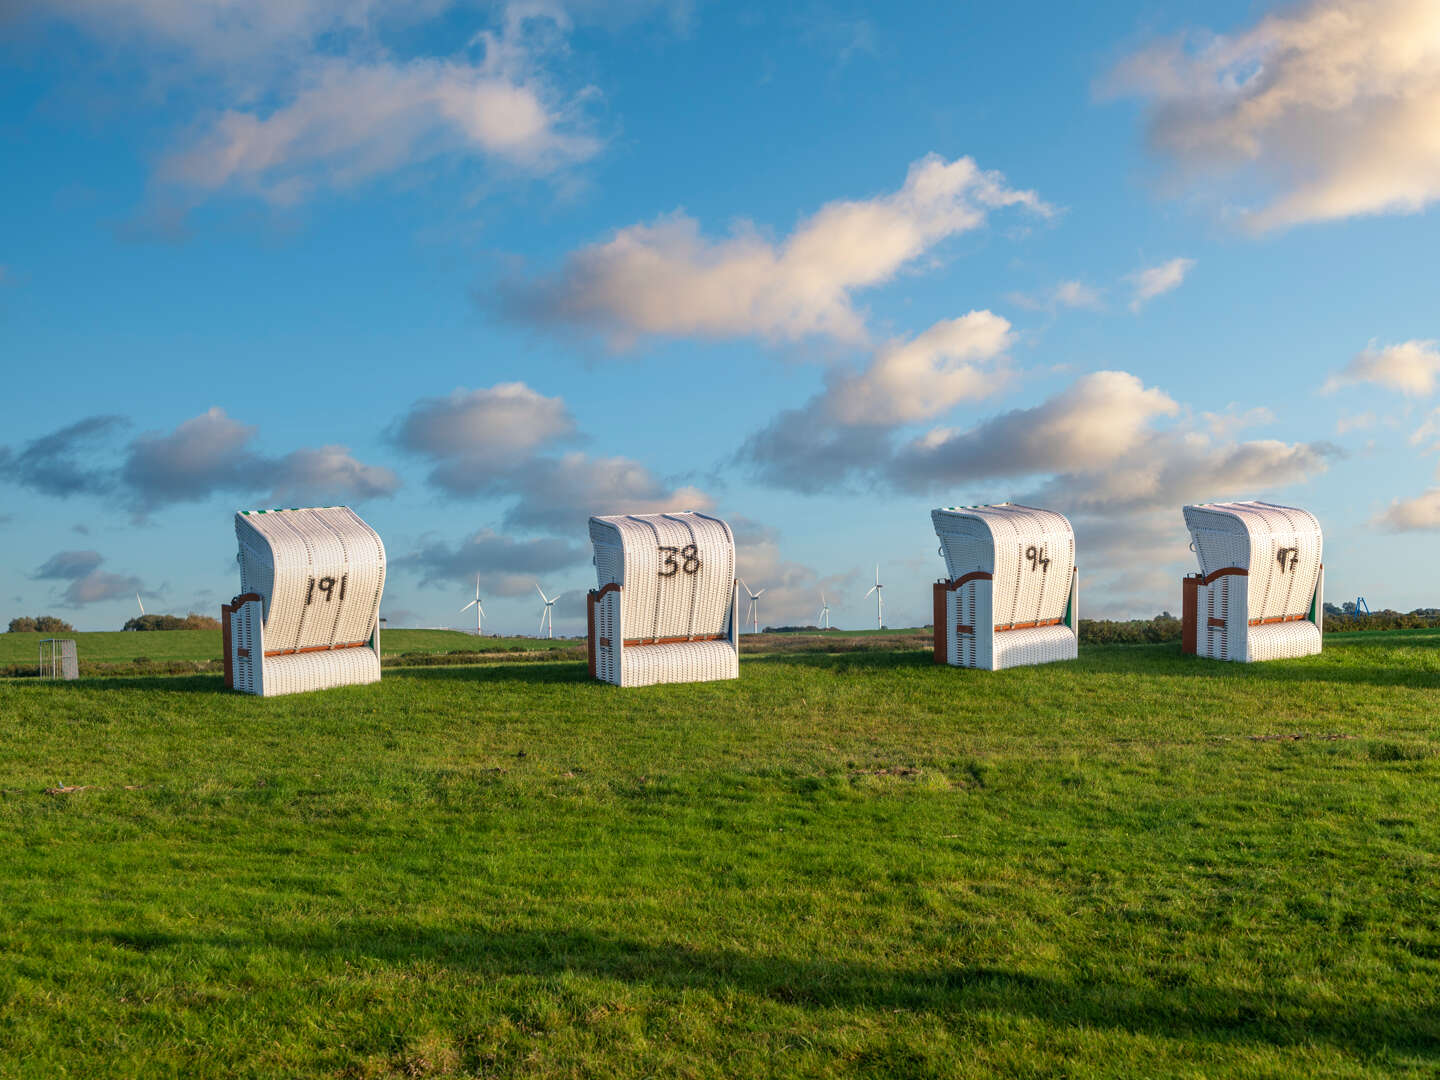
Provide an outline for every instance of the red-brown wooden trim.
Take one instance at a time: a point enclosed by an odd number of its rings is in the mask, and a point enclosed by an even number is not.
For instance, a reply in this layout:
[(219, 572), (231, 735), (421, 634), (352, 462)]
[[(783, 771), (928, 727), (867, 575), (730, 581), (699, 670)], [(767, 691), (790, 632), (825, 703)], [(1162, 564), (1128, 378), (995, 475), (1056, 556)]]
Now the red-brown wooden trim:
[(587, 594), (587, 653), (589, 676), (595, 679), (597, 670), (595, 610), (596, 602), (596, 590), (590, 590)]
[(1248, 576), (1248, 570), (1238, 567), (1233, 566), (1219, 569), (1201, 579), (1201, 583), (1208, 586), (1212, 582), (1222, 576), (1230, 575), (1243, 576)]
[(1197, 630), (1198, 612), (1198, 588), (1201, 582), (1201, 575), (1193, 574), (1182, 578), (1182, 654), (1196, 655), (1198, 651), (1198, 634)]
[(237, 650), (237, 655), (240, 657), (249, 658), (251, 654), (250, 649), (242, 647)]
[(959, 588), (973, 580), (993, 580), (993, 576), (991, 573), (982, 571), (974, 571), (963, 575), (960, 578), (944, 583), (946, 589), (953, 591)]
[(1225, 629), (1227, 625), (1226, 620), (1210, 617), (1208, 620), (1208, 626), (1211, 628)]
[(1296, 614), (1283, 616), (1249, 620), (1248, 625), (1253, 626), (1273, 624), (1308, 620), (1308, 615), (1304, 614)]
[(972, 625), (961, 624), (957, 624), (956, 629), (958, 634), (963, 635), (972, 635), (976, 632)]
[(223, 660), (224, 680), (227, 688), (234, 689), (234, 667), (232, 653), (232, 638), (231, 615), (234, 609), (229, 604), (221, 604), (221, 611)]
[(257, 593), (252, 592), (239, 595), (233, 598), (231, 602), (232, 610), (237, 610), (244, 603), (253, 601), (263, 603), (263, 597)]
[(610, 638), (606, 637), (599, 637), (598, 642), (601, 647), (609, 648), (612, 643)]
[(947, 610), (946, 582), (935, 582), (932, 592), (933, 604), (932, 622), (933, 630), (933, 658), (935, 663), (942, 664), (948, 663), (948, 637), (946, 630), (948, 625)]
[(591, 595), (595, 597), (597, 601), (608, 593), (621, 591), (621, 585), (617, 583), (609, 583), (596, 590), (592, 591)]
[(722, 634), (710, 635), (680, 636), (673, 637), (624, 639), (624, 647), (636, 647), (649, 645), (664, 644), (729, 640), (728, 635)]
[(996, 624), (994, 628), (996, 632), (1001, 632), (1013, 630), (1019, 630), (1060, 625), (1063, 620), (1056, 619), (1030, 622), (1006, 624)]
[(322, 651), (332, 651), (353, 648), (367, 647), (371, 644), (367, 641), (354, 642), (329, 645), (321, 645), (298, 648), (265, 651), (264, 656), (268, 658), (287, 655), (311, 653)]

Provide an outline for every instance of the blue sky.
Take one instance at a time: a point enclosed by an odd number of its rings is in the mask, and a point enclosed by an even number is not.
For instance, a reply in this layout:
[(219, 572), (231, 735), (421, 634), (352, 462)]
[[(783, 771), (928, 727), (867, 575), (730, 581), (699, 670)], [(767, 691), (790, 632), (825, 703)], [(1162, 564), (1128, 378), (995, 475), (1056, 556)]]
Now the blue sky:
[(936, 505), (1021, 498), (1063, 511), (1076, 523), (1086, 614), (1147, 616), (1178, 605), (1178, 577), (1190, 567), (1182, 503), (1259, 496), (1312, 508), (1326, 529), (1327, 595), (1408, 609), (1440, 602), (1425, 552), (1440, 524), (1435, 200), (1440, 187), (1440, 14), (1430, 0), (992, 5), (468, 3), (446, 0), (23, 0), (1, 13), (0, 349), (7, 375), (0, 405), (0, 604), (10, 616), (54, 611), (83, 628), (118, 628), (143, 593), (148, 610), (213, 611), (237, 589), (231, 516), (237, 507), (348, 501), (382, 533), (392, 562), (384, 607), (393, 624), (453, 626), (479, 572), (492, 629), (525, 631), (539, 620), (533, 582), (564, 593), (556, 631), (580, 632), (580, 594), (594, 583), (584, 518), (590, 513), (710, 507), (737, 525), (741, 565), (770, 623), (813, 620), (823, 587), (839, 626), (874, 620), (863, 594), (880, 561), (890, 624), (928, 621), (928, 585), (942, 570), (927, 512)]

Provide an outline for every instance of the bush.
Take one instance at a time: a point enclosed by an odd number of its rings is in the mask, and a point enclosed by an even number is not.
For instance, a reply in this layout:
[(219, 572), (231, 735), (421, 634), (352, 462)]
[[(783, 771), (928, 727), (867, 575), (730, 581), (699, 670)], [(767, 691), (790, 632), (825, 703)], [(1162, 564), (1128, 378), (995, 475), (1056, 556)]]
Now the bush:
[(125, 623), (121, 630), (130, 631), (193, 630), (220, 630), (219, 619), (192, 612), (183, 618), (171, 615), (149, 614), (132, 618)]
[(1182, 636), (1182, 622), (1167, 611), (1149, 620), (1080, 620), (1079, 641), (1084, 644), (1149, 644), (1179, 642)]
[(52, 633), (71, 633), (75, 631), (72, 625), (54, 616), (46, 615), (37, 617), (17, 617), (9, 621), (8, 631), (14, 633), (29, 632)]

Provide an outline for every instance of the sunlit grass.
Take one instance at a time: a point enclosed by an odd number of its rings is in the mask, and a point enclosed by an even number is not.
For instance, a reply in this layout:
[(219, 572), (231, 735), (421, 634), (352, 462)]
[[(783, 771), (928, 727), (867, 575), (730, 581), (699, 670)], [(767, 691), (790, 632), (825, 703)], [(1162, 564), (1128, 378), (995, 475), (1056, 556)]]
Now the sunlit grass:
[(1087, 648), (1078, 663), (986, 674), (937, 667), (918, 649), (751, 657), (737, 682), (623, 691), (590, 682), (577, 662), (386, 670), (382, 684), (268, 701), (225, 694), (214, 675), (0, 685), (0, 1075), (149, 1076), (1431, 1076), (1440, 1066), (1440, 708), (1440, 633), (1332, 636), (1322, 657), (1244, 667), (1184, 658), (1171, 646)]

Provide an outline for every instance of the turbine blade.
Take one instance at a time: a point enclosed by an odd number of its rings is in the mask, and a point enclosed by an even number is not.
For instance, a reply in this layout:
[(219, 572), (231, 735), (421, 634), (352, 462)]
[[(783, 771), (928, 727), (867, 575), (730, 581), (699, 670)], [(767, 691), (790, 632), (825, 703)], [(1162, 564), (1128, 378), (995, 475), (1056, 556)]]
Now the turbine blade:
[(459, 610), (462, 613), (479, 602), (472, 600)]
[(869, 589), (865, 595), (865, 599), (866, 598), (877, 590), (878, 586), (873, 586)]

